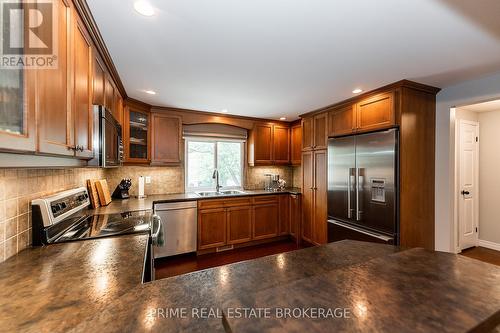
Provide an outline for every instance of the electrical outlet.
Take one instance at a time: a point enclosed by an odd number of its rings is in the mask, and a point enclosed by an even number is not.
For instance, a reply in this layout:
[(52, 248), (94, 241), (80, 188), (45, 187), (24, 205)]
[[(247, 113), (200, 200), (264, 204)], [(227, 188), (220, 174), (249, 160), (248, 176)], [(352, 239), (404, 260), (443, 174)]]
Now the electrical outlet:
[(147, 184), (151, 184), (151, 176), (146, 176), (145, 179), (145, 183)]

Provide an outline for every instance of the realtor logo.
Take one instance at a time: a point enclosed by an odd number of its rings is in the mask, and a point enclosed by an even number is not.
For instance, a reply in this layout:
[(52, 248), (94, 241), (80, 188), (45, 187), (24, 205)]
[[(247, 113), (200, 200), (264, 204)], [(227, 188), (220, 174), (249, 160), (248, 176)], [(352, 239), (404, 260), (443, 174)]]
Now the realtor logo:
[(1, 33), (0, 68), (22, 69), (51, 68), (57, 68), (57, 4), (52, 0), (0, 0)]

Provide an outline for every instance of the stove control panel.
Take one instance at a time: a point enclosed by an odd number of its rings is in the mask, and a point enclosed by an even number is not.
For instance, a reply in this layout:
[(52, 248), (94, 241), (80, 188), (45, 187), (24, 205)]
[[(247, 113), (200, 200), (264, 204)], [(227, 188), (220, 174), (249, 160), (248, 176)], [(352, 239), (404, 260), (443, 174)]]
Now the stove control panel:
[(51, 210), (52, 214), (55, 218), (66, 213), (67, 212), (75, 208), (85, 205), (88, 201), (89, 197), (87, 191), (81, 191), (81, 192), (73, 194), (67, 197), (58, 200), (51, 203)]

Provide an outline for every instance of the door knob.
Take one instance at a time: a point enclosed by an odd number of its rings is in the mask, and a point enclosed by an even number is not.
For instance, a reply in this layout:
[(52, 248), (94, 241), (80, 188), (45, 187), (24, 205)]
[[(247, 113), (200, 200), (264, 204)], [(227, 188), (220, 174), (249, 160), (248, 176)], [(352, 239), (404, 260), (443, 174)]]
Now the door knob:
[(461, 194), (464, 195), (468, 195), (471, 193), (468, 191), (462, 190)]

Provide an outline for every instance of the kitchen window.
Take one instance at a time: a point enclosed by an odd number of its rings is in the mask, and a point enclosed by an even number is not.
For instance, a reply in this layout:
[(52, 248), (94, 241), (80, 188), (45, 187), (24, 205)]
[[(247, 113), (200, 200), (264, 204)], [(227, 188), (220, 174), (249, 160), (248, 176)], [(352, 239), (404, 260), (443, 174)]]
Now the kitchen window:
[(244, 141), (238, 140), (195, 138), (186, 138), (186, 192), (203, 191), (216, 189), (216, 183), (214, 178), (212, 177), (215, 169), (219, 170), (219, 184), (225, 189), (242, 189), (244, 154)]

